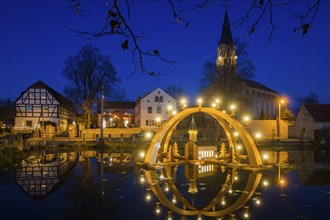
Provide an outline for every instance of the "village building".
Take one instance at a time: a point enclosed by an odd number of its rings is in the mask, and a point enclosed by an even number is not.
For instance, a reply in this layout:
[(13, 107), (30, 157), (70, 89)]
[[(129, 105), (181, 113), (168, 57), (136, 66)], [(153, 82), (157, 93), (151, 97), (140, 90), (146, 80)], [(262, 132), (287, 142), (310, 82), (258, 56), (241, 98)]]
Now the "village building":
[(326, 138), (326, 134), (325, 133), (329, 134), (330, 126), (330, 104), (303, 104), (300, 108), (297, 115), (294, 125), (289, 128), (289, 133), (290, 137), (297, 138), (304, 140), (318, 141), (319, 142)]
[(177, 101), (172, 97), (161, 89), (157, 88), (146, 95), (142, 97), (139, 97), (136, 103), (135, 108), (135, 122), (136, 126), (140, 127), (143, 129), (154, 129), (161, 126), (167, 119), (177, 112)]
[[(113, 101), (104, 101), (103, 112), (103, 127), (106, 128), (110, 128), (114, 127), (123, 128), (134, 127), (135, 125), (134, 118), (135, 114), (134, 112), (135, 102)], [(98, 125), (100, 128), (101, 122), (101, 116), (102, 115), (98, 114)], [(100, 106), (97, 108), (100, 109)]]
[(20, 95), (15, 102), (15, 125), (14, 129), (18, 132), (25, 133), (34, 133), (34, 137), (39, 137), (52, 136), (56, 134), (61, 134), (62, 132), (66, 132), (76, 126), (76, 115), (74, 107), (71, 101), (70, 101), (59, 93), (41, 81), (38, 81), (30, 86), (24, 91)]

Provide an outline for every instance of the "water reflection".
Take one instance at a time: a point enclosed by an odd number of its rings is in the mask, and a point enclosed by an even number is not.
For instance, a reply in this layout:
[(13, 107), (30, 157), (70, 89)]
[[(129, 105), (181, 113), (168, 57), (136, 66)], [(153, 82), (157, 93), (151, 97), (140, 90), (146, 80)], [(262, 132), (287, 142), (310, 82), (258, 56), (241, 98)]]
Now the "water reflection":
[(68, 152), (62, 153), (56, 152), (47, 154), (45, 150), (40, 152), (36, 152), (37, 154), (30, 155), (29, 157), (22, 161), (20, 165), (15, 169), (15, 178), (16, 182), (29, 196), (41, 199), (49, 193), (60, 181), (69, 170), (76, 164), (77, 154), (76, 152)]
[[(151, 190), (157, 199), (155, 212), (160, 213), (160, 204), (164, 205), (169, 210), (167, 219), (171, 219), (174, 212), (182, 217), (195, 216), (202, 219), (202, 216), (215, 217), (219, 218), (227, 215), (234, 217), (233, 213), (243, 207), (244, 216), (248, 217), (248, 207), (244, 204), (253, 196), (260, 197), (260, 193), (255, 194), (262, 176), (261, 172), (250, 172), (243, 170), (230, 167), (220, 166), (213, 164), (206, 165), (209, 169), (203, 169), (202, 165), (191, 165), (174, 166), (167, 166), (161, 169), (155, 171), (151, 170), (146, 170), (141, 179), (148, 179), (146, 199), (151, 200), (150, 192)], [(208, 172), (200, 172), (204, 170), (208, 170)]]
[[(313, 152), (279, 152), (273, 151), (261, 152), (269, 154), (268, 163), (271, 167), (261, 172), (214, 164), (175, 164), (157, 167), (153, 170), (143, 169), (135, 166), (135, 159), (140, 159), (139, 155), (135, 156), (135, 152), (118, 152), (109, 150), (53, 151), (48, 150), (32, 153), (16, 170), (16, 185), (6, 187), (0, 184), (1, 190), (0, 202), (3, 206), (0, 219), (13, 219), (24, 218), (27, 213), (39, 220), (47, 213), (53, 211), (54, 215), (47, 217), (53, 219), (184, 219), (265, 219), (288, 218), (297, 220), (296, 215), (319, 219), (327, 208), (327, 199), (330, 191), (329, 182), (315, 182), (315, 178), (326, 181), (325, 172), (314, 171)], [(16, 211), (15, 205), (19, 200), (21, 204), (21, 213)], [(44, 198), (34, 203), (26, 198)], [(65, 171), (65, 164), (73, 165)], [(323, 166), (316, 164), (318, 168), (327, 168)], [(300, 186), (308, 184), (308, 188)], [(326, 184), (324, 188), (319, 187)], [(326, 174), (329, 174), (328, 168)]]

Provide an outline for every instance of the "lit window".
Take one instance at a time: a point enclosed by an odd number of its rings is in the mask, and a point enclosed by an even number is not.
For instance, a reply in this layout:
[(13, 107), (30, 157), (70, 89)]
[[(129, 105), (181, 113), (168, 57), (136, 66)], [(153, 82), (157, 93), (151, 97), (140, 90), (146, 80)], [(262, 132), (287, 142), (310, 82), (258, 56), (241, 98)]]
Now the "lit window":
[(46, 93), (41, 93), (41, 99), (46, 99)]

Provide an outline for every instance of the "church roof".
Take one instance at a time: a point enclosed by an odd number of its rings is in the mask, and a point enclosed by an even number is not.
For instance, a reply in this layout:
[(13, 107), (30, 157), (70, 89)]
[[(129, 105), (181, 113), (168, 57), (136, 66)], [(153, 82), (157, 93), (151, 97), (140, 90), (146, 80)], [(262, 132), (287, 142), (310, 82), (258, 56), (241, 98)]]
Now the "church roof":
[(230, 45), (234, 44), (231, 31), (229, 19), (227, 11), (226, 10), (225, 15), (222, 30), (221, 39), (220, 37), (219, 47), (221, 44)]
[(277, 93), (277, 92), (260, 83), (256, 81), (246, 79), (242, 78), (241, 79), (245, 84), (248, 87), (257, 89), (266, 91), (274, 93), (278, 94)]
[(330, 122), (330, 104), (304, 104), (305, 107), (309, 113), (313, 118), (315, 121), (320, 122)]

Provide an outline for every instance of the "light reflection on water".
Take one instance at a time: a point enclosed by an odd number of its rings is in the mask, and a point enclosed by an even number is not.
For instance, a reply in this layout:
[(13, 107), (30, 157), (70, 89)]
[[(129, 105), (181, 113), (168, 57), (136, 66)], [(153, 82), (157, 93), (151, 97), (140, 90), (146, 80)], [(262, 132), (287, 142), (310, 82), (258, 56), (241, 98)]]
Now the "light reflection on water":
[[(157, 197), (154, 191), (162, 190), (164, 196), (170, 203), (187, 210), (203, 210), (209, 213), (232, 208), (232, 213), (228, 213), (221, 219), (287, 219), (325, 219), (326, 214), (330, 211), (330, 198), (329, 169), (316, 169), (309, 152), (282, 152), (282, 161), (280, 173), (278, 167), (258, 173), (224, 167), (214, 166), (205, 170), (203, 174), (197, 171), (201, 169), (197, 165), (173, 167), (162, 170), (152, 171), (148, 174), (139, 168), (135, 167), (130, 154), (116, 154), (108, 152), (86, 151), (75, 152), (41, 151), (29, 157), (28, 161), (23, 161), (23, 166), (38, 167), (31, 170), (18, 169), (16, 173), (12, 172), (1, 173), (0, 198), (0, 219), (146, 219), (167, 219), (168, 215), (175, 219), (198, 219), (198, 214), (185, 216), (177, 214), (176, 210), (170, 210), (171, 206)], [(240, 204), (236, 204), (238, 200), (249, 193), (252, 197)], [(257, 184), (252, 193), (245, 191), (248, 184)], [(201, 215), (201, 219), (220, 219), (220, 215), (216, 218)], [(154, 185), (150, 186), (148, 176), (152, 176)], [(269, 163), (273, 160), (270, 153)], [(294, 163), (295, 167), (286, 162)], [(320, 167), (320, 163), (315, 166)]]

